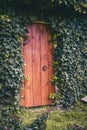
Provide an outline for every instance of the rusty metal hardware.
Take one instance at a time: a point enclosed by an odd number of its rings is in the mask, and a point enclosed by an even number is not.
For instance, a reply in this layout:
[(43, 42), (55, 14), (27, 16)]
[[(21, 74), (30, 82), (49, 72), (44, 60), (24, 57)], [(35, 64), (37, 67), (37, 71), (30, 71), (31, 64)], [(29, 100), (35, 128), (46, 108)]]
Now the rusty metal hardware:
[(43, 65), (42, 70), (45, 71), (47, 70), (47, 66), (45, 65)]

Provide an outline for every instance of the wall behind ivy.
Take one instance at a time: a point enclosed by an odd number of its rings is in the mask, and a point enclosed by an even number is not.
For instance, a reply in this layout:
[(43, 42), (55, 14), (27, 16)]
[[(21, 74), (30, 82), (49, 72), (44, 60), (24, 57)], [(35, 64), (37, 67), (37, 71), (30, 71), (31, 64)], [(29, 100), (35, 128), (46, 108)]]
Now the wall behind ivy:
[(56, 32), (56, 35), (54, 35), (54, 39), (55, 43), (54, 45), (55, 49), (54, 54), (54, 65), (55, 75), (53, 78), (53, 79), (55, 83), (60, 89), (61, 97), (60, 99), (64, 106), (68, 106), (72, 105), (76, 103), (78, 99), (80, 99), (82, 95), (87, 94), (87, 19), (83, 17), (75, 18), (75, 17), (73, 18), (67, 18), (60, 20), (55, 23), (56, 22), (52, 21), (52, 27), (54, 32)]

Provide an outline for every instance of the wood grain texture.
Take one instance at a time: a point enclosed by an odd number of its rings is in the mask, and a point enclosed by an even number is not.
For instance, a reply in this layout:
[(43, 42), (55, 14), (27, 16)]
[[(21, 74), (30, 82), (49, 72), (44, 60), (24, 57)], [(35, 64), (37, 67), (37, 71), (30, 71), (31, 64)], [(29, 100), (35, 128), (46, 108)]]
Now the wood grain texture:
[(36, 106), (40, 106), (41, 104), (41, 88), (40, 84), (41, 80), (40, 71), (40, 48), (41, 50), (40, 45), (40, 31), (39, 24), (35, 25), (34, 24), (32, 28), (33, 30), (33, 44), (32, 42), (33, 46), (33, 53), (32, 57), (33, 61), (33, 96), (34, 100), (33, 103), (34, 101), (33, 105)]
[(24, 86), (21, 92), (21, 93), (23, 96), (23, 98), (21, 100), (21, 105), (25, 107), (30, 107), (37, 106), (48, 105), (52, 103), (52, 101), (48, 99), (49, 94), (54, 92), (54, 88), (52, 84), (51, 85), (51, 81), (53, 74), (52, 61), (53, 63), (53, 46), (50, 42), (49, 44), (49, 40), (51, 37), (49, 30), (46, 24), (36, 24), (38, 23), (30, 25), (27, 26), (28, 32), (26, 35), (30, 37), (25, 41), (26, 45), (23, 46), (23, 52), (25, 65), (24, 67), (25, 79)]
[(40, 26), (41, 32), (41, 81), (42, 95), (42, 105), (46, 105), (49, 104), (48, 93), (48, 86), (49, 88), (48, 83), (48, 70), (49, 72), (48, 63), (48, 44), (47, 40), (48, 42), (47, 35), (47, 30), (45, 25), (41, 26), (43, 25)]
[(32, 103), (33, 99), (33, 94), (32, 79), (32, 26), (27, 26), (28, 33), (26, 35), (30, 37), (31, 38), (29, 38), (25, 41), (26, 45), (23, 46), (23, 50), (24, 60), (24, 71), (25, 77), (24, 81), (25, 79), (24, 86), (24, 94), (23, 99), (24, 97), (24, 102), (25, 102), (23, 106), (27, 107), (32, 106), (33, 106), (33, 101)]

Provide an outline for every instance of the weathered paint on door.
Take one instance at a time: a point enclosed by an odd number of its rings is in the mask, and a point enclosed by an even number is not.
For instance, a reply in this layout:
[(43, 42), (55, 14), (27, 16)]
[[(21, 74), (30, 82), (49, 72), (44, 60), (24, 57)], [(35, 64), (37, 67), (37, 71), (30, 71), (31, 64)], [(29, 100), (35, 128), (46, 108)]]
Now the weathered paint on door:
[(49, 40), (51, 37), (49, 30), (46, 24), (38, 24), (38, 23), (36, 24), (28, 25), (27, 28), (28, 31), (27, 36), (29, 36), (29, 38), (25, 41), (26, 43), (27, 44), (23, 46), (23, 52), (25, 65), (24, 69), (25, 77), (24, 88), (23, 88), (21, 93), (22, 93), (21, 105), (25, 107), (29, 107), (38, 106), (47, 105), (51, 104), (52, 101), (48, 98), (49, 94), (54, 92), (54, 88), (51, 82), (51, 81), (53, 74), (52, 61), (53, 63), (53, 48), (52, 43), (49, 43)]

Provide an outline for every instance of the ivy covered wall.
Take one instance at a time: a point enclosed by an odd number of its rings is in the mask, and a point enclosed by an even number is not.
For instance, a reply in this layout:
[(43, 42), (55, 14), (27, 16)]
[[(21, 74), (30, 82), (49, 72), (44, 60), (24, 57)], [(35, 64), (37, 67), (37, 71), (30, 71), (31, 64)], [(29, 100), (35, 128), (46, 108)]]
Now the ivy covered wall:
[(22, 22), (21, 15), (20, 17), (18, 16), (13, 12), (13, 13), (9, 10), (4, 11), (6, 12), (2, 11), (0, 13), (0, 129), (2, 130), (7, 129), (11, 130), (15, 129), (16, 130), (18, 129), (19, 130), (20, 128), (19, 118), (17, 117), (16, 113), (19, 108), (20, 92), (21, 85), (23, 81), (23, 57), (21, 52), (22, 40), (22, 36), (24, 35), (25, 31), (25, 29)]
[[(56, 31), (54, 47), (55, 47), (54, 56), (54, 65), (55, 75), (53, 78), (53, 80), (55, 83), (60, 89), (59, 94), (61, 93), (60, 99), (64, 106), (69, 106), (75, 104), (79, 98), (80, 99), (84, 94), (87, 94), (87, 19), (79, 17), (80, 18), (74, 18), (64, 19), (58, 23), (57, 21), (56, 26)], [(55, 31), (55, 27), (53, 27), (54, 29)]]
[(54, 51), (54, 61), (53, 65), (55, 73), (53, 80), (52, 80), (59, 89), (59, 93), (60, 97), (58, 100), (60, 100), (64, 106), (70, 106), (76, 103), (78, 99), (80, 99), (82, 95), (87, 94), (87, 57), (87, 16), (87, 4), (86, 0), (72, 0), (74, 1), (68, 0), (38, 0), (37, 3), (35, 1), (29, 0), (19, 0), (15, 1), (11, 0), (1, 0), (0, 3), (0, 7), (2, 8), (0, 12), (0, 129), (9, 128), (13, 129), (14, 130), (21, 129), (19, 118), (13, 113), (17, 114), (15, 110), (19, 109), (20, 91), (20, 87), (23, 80), (23, 58), (21, 52), (21, 44), (26, 32), (25, 25), (28, 23), (33, 22), (39, 20), (43, 20), (49, 23), (51, 29), (52, 37), (53, 35)]

